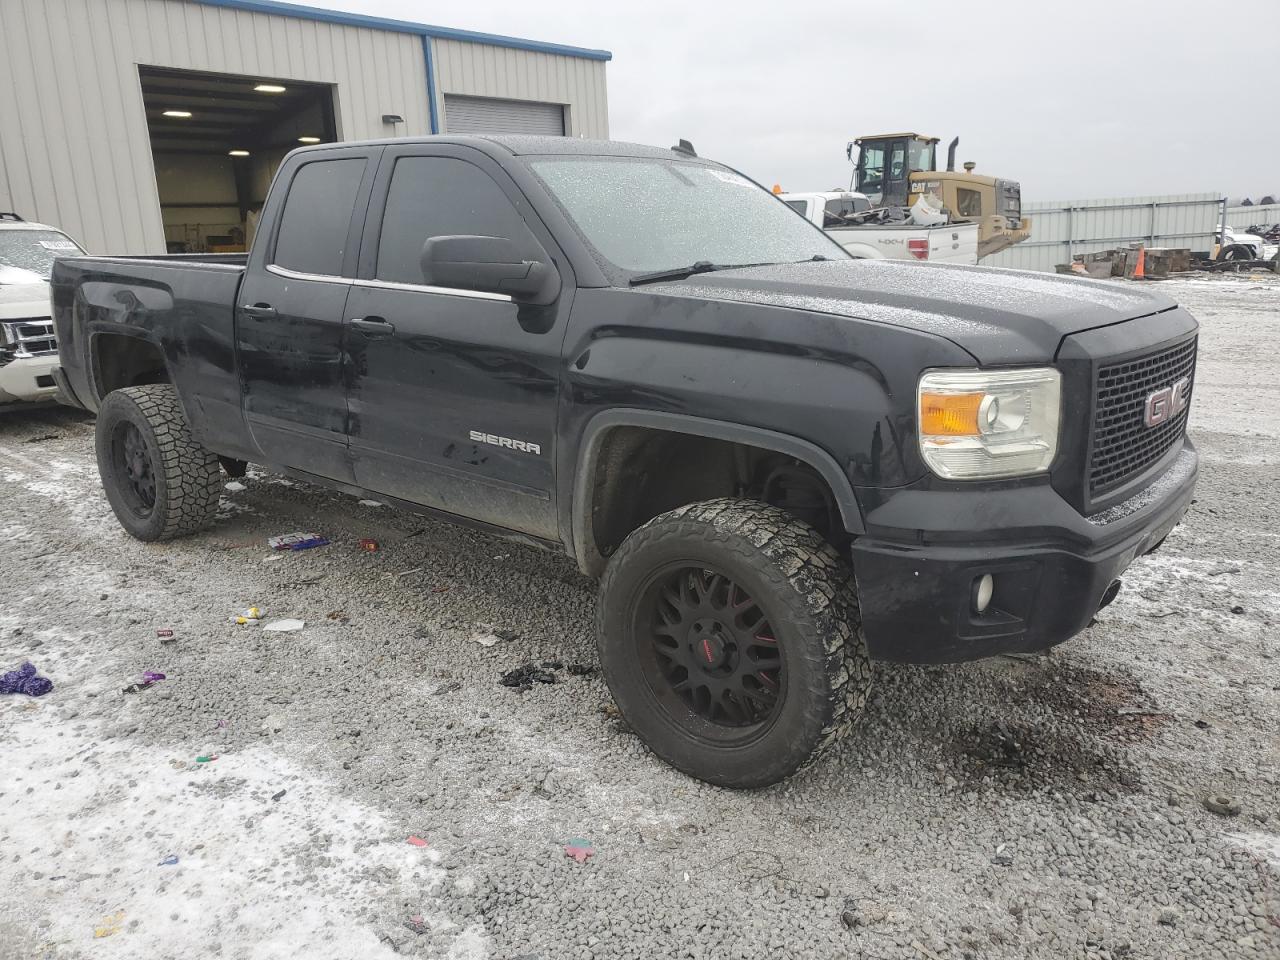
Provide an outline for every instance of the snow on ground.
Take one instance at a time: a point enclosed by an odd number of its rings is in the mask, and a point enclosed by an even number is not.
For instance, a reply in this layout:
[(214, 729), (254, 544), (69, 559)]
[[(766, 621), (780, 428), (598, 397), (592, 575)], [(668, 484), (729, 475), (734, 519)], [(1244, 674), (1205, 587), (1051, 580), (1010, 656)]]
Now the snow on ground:
[[(140, 956), (139, 932), (147, 956), (196, 957), (220, 953), (255, 960), (304, 955), (311, 960), (374, 960), (395, 955), (363, 920), (378, 897), (393, 893), (441, 936), (454, 935), (449, 957), (484, 958), (487, 941), (480, 928), (460, 929), (438, 910), (433, 893), (444, 876), (438, 851), (409, 844), (388, 819), (289, 757), (263, 747), (218, 754), (223, 729), (213, 724), (205, 738), (168, 751), (166, 757), (106, 730), (101, 722), (57, 723), (69, 706), (119, 694), (111, 682), (60, 680), (57, 697), (8, 704), (0, 737), (7, 774), (0, 806), (0, 833), (23, 881), (0, 887), (4, 914), (18, 916), (41, 904), (41, 948), (80, 948), (104, 959)], [(42, 667), (62, 677), (93, 676), (94, 637), (61, 637), (41, 630)], [(0, 632), (22, 621), (11, 615), (0, 619)], [(197, 756), (218, 756), (205, 764)]]

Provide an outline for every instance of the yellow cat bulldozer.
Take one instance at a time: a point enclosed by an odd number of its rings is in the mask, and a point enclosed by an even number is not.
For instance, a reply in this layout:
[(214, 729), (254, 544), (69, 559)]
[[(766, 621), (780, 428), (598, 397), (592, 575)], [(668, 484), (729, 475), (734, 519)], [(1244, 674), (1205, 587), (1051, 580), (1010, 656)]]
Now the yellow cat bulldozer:
[(936, 151), (940, 139), (915, 133), (899, 133), (861, 137), (847, 144), (847, 155), (854, 164), (854, 190), (865, 194), (875, 207), (911, 207), (920, 196), (933, 195), (954, 219), (979, 223), (978, 258), (988, 256), (1027, 239), (1031, 232), (1031, 220), (1021, 216), (1020, 184), (1012, 180), (974, 174), (975, 163), (965, 162), (963, 172), (955, 171), (955, 157), (959, 136), (950, 142), (945, 171), (937, 170)]

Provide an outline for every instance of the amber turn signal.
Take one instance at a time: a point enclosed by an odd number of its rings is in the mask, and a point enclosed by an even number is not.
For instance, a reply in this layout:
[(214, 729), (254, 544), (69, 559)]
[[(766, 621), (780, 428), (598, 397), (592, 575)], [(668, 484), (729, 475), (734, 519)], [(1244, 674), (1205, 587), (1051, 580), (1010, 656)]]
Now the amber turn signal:
[(921, 392), (920, 397), (920, 412), (921, 434), (927, 436), (978, 436), (980, 432), (978, 424), (978, 412), (986, 393), (937, 393)]

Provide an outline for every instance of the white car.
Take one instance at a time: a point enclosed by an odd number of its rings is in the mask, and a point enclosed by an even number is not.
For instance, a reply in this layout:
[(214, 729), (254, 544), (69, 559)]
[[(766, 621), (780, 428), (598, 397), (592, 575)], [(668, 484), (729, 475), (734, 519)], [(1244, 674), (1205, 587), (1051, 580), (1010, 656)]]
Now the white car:
[(854, 257), (925, 260), (958, 264), (976, 264), (979, 230), (978, 223), (964, 221), (930, 226), (901, 222), (850, 222), (847, 218), (872, 210), (871, 203), (865, 194), (849, 191), (782, 193), (779, 198), (813, 223), (821, 228)]
[(56, 391), (52, 371), (57, 363), (57, 347), (51, 315), (49, 279), (55, 257), (84, 255), (85, 251), (63, 232), (47, 225), (24, 221), (14, 213), (0, 213), (0, 409), (9, 409), (18, 404), (54, 400)]

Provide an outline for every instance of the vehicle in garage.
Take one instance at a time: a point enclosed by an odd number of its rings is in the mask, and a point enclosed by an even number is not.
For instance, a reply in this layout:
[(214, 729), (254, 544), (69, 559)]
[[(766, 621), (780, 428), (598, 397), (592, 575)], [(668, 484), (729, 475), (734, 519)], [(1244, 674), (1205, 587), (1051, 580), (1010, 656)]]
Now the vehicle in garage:
[(1118, 592), (1125, 567), (1160, 544), (1190, 506), (1198, 458), (1185, 430), (1195, 370), (1197, 323), (1185, 310), (1149, 289), (1002, 270), (855, 258), (744, 176), (692, 152), (568, 138), (443, 136), (309, 147), (289, 154), (273, 184), (249, 255), (59, 259), (53, 277), (54, 318), (64, 347), (56, 376), (66, 401), (97, 412), (97, 456), (104, 489), (119, 521), (135, 538), (161, 541), (213, 523), (222, 482), (252, 461), (287, 474), (568, 553), (586, 574), (601, 577), (596, 633), (603, 671), (624, 718), (659, 756), (692, 775), (729, 787), (761, 786), (790, 775), (854, 722), (867, 702), (871, 658), (934, 663), (1043, 649), (1072, 637)]
[(54, 401), (56, 389), (51, 372), (57, 361), (57, 347), (50, 310), (49, 279), (55, 257), (84, 254), (84, 250), (67, 235), (53, 227), (25, 221), (14, 212), (0, 212), (0, 410), (11, 410), (28, 404)]

